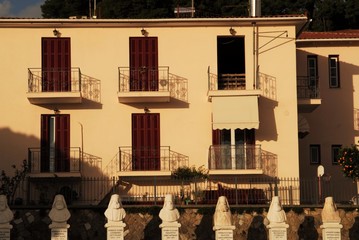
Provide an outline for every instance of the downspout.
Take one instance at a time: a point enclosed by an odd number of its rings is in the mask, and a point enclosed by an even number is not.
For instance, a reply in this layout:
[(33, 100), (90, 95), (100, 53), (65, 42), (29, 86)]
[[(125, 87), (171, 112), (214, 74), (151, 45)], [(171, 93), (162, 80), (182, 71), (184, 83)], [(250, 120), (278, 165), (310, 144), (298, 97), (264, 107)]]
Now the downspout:
[(252, 23), (253, 29), (253, 78), (254, 80), (253, 85), (253, 89), (257, 89), (256, 88), (258, 84), (258, 67), (259, 69), (258, 60), (258, 40), (259, 42), (258, 35), (258, 27), (255, 22)]

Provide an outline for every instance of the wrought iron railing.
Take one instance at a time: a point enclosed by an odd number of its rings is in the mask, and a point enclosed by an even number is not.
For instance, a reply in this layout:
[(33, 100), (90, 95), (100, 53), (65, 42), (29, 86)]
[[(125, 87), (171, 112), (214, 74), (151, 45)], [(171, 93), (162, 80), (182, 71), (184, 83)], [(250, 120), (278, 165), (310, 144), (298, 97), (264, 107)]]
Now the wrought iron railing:
[(211, 145), (209, 149), (209, 160), (208, 165), (210, 170), (227, 169), (262, 169), (261, 149), (261, 145)]
[(214, 90), (245, 90), (246, 88), (246, 78), (245, 74), (222, 74), (219, 76), (215, 74), (208, 72), (209, 90), (213, 91)]
[(301, 76), (297, 76), (297, 97), (303, 99), (303, 98), (310, 99), (318, 99), (320, 98), (319, 83), (319, 77)]
[(347, 179), (340, 179), (319, 182), (317, 177), (309, 178), (284, 178), (239, 176), (214, 176), (210, 175), (208, 180), (204, 181), (191, 181), (187, 182), (183, 185), (181, 180), (168, 178), (164, 179), (154, 176), (143, 179), (137, 178), (128, 179), (120, 177), (113, 178), (103, 177), (82, 177), (77, 181), (61, 183), (58, 179), (54, 178), (48, 181), (41, 181), (34, 184), (28, 184), (29, 177), (20, 185), (14, 197), (17, 200), (21, 200), (22, 204), (35, 205), (44, 204), (50, 206), (52, 203), (53, 197), (64, 185), (69, 187), (72, 194), (67, 197), (74, 197), (66, 200), (68, 205), (95, 205), (108, 206), (108, 196), (114, 193), (120, 194), (123, 205), (163, 205), (163, 201), (166, 194), (173, 194), (176, 205), (185, 204), (205, 204), (216, 205), (219, 196), (226, 196), (231, 205), (247, 205), (262, 204), (267, 205), (273, 196), (279, 196), (283, 205), (291, 206), (293, 205), (322, 206), (325, 197), (332, 196), (337, 204), (358, 207), (358, 203), (351, 200), (357, 196), (356, 183)]
[[(55, 165), (56, 165), (56, 162), (69, 162), (69, 167), (68, 172), (80, 172), (81, 168), (81, 152), (80, 148), (76, 147), (72, 147), (68, 149), (63, 149), (59, 155), (57, 149), (52, 149), (30, 148), (28, 150), (28, 155), (29, 167), (30, 173), (53, 172), (57, 172)], [(41, 166), (42, 161), (46, 161), (46, 165), (49, 166), (45, 168)], [(63, 172), (63, 169), (59, 170)], [(42, 158), (46, 157), (46, 159)]]
[(101, 101), (101, 87), (100, 80), (94, 78), (81, 73), (80, 68), (79, 68), (42, 70), (41, 68), (28, 68), (28, 93), (51, 92), (81, 92), (82, 96), (87, 99), (92, 101), (99, 102)]
[(169, 67), (161, 66), (157, 68), (149, 68), (143, 67), (139, 68), (121, 67), (118, 68), (119, 72), (119, 92), (141, 91), (156, 92), (154, 91), (163, 92), (170, 92), (171, 97), (184, 101), (188, 102), (188, 79), (169, 73)]
[(104, 170), (104, 174), (111, 177), (118, 175), (119, 172), (124, 171), (135, 171), (139, 170), (144, 171), (156, 170), (161, 171), (171, 171), (176, 169), (181, 166), (188, 166), (189, 161), (189, 157), (187, 156), (171, 150), (169, 146), (162, 146), (158, 149), (150, 148), (137, 148), (135, 149), (131, 147), (119, 147), (119, 151), (105, 168)]

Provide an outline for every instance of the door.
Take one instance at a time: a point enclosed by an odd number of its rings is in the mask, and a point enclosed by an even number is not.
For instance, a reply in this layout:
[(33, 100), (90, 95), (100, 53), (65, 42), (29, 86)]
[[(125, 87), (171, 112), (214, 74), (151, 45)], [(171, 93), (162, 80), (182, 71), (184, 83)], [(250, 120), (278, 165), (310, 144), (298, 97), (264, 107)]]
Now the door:
[(255, 130), (253, 129), (235, 129), (235, 153), (236, 159), (235, 157), (236, 168), (239, 169), (254, 169), (256, 168), (257, 160), (257, 151), (255, 145)]
[(217, 54), (218, 76), (218, 90), (231, 89), (245, 89), (245, 54), (244, 37), (222, 36), (217, 38)]
[(214, 162), (210, 164), (216, 168), (214, 169), (231, 169), (231, 131), (226, 129), (221, 130), (217, 129), (216, 130), (212, 130), (212, 136), (213, 152), (212, 161), (214, 158)]
[(158, 91), (158, 42), (157, 37), (131, 37), (130, 40), (130, 91)]
[(132, 114), (132, 170), (160, 170), (160, 115), (157, 113), (146, 113), (144, 114)]
[(42, 92), (64, 92), (71, 91), (71, 69), (70, 42), (70, 38), (42, 38)]
[(217, 129), (212, 131), (212, 135), (213, 153), (212, 160), (214, 159), (215, 163), (211, 162), (211, 166), (215, 166), (216, 169), (252, 169), (256, 167), (257, 161), (257, 155), (255, 145), (255, 129), (221, 129), (223, 130)]
[(59, 115), (41, 115), (41, 164), (41, 172), (70, 172), (70, 115), (64, 114)]

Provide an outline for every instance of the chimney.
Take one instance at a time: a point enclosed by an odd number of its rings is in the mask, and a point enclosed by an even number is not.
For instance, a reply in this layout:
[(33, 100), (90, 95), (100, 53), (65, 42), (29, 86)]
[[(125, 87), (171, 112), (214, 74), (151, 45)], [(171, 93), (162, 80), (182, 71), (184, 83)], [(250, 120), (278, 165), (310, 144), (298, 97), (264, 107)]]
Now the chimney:
[(261, 15), (261, 0), (250, 0), (250, 16), (253, 17), (260, 17)]

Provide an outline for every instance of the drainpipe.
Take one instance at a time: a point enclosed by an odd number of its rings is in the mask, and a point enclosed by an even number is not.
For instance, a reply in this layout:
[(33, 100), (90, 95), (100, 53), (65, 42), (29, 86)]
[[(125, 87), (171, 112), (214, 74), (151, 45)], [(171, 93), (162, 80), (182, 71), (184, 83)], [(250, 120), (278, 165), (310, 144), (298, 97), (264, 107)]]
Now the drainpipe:
[(78, 123), (80, 124), (81, 130), (81, 159), (79, 163), (79, 169), (80, 167), (79, 171), (81, 169), (81, 165), (83, 160), (84, 153), (84, 149), (83, 136), (83, 126), (79, 121)]
[(253, 78), (254, 80), (253, 85), (253, 89), (256, 89), (257, 82), (258, 76), (258, 43), (259, 39), (258, 34), (258, 27), (255, 22), (252, 23), (253, 29)]

